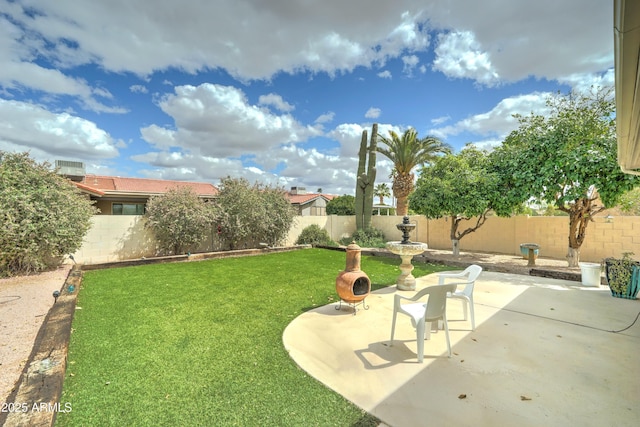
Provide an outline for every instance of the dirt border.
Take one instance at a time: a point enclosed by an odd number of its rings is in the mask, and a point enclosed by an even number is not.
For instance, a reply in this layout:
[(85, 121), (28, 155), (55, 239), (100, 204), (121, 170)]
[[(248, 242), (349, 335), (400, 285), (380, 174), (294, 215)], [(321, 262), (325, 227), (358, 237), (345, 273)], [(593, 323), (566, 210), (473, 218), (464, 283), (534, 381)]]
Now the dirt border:
[(9, 426), (39, 426), (54, 425), (56, 413), (65, 408), (60, 408), (59, 403), (66, 367), (67, 353), (72, 321), (76, 303), (77, 291), (81, 283), (82, 273), (79, 268), (72, 268), (62, 288), (56, 302), (48, 312), (36, 337), (34, 345), (17, 385), (6, 399), (7, 405), (14, 404), (13, 411), (0, 413), (0, 425)]

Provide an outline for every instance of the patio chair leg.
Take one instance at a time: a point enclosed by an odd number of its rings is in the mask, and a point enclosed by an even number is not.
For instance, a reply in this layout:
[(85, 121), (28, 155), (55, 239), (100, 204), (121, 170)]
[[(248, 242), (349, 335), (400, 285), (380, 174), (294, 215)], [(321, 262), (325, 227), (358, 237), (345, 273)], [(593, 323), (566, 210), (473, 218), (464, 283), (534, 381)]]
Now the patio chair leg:
[(424, 348), (425, 324), (424, 319), (416, 324), (417, 340), (417, 357), (419, 363), (423, 363), (424, 353)]
[(394, 309), (394, 311), (392, 321), (391, 335), (390, 340), (390, 346), (393, 346), (393, 342), (395, 329), (397, 313)]

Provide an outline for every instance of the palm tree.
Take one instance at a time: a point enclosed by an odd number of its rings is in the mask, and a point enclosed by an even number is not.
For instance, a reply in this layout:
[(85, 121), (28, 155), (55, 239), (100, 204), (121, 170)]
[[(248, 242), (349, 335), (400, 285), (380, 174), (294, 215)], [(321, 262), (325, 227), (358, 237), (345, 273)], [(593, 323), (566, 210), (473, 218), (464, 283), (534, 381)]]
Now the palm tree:
[(376, 185), (374, 189), (374, 195), (380, 198), (380, 205), (384, 205), (384, 197), (389, 197), (391, 194), (390, 189), (386, 183), (383, 183)]
[(376, 150), (390, 159), (394, 165), (391, 176), (393, 180), (392, 188), (394, 197), (397, 199), (397, 214), (403, 216), (407, 215), (408, 209), (408, 197), (412, 192), (414, 188), (414, 175), (412, 171), (416, 166), (428, 163), (434, 159), (439, 153), (451, 153), (451, 147), (436, 137), (430, 136), (420, 139), (417, 135), (417, 130), (410, 128), (405, 131), (401, 137), (393, 131), (389, 131), (390, 139), (380, 135), (380, 141), (386, 145), (386, 147), (378, 145)]

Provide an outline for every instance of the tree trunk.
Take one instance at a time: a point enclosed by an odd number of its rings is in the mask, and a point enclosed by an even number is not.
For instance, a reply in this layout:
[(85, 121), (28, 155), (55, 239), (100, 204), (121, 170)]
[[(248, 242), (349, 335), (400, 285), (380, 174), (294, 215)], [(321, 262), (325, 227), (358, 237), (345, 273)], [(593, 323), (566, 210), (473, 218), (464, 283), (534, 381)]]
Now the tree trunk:
[(568, 267), (578, 267), (580, 250), (586, 236), (586, 228), (594, 213), (592, 210), (592, 200), (586, 198), (575, 200), (574, 204), (567, 210), (569, 214), (569, 243), (568, 252), (566, 257), (568, 262)]
[(568, 250), (566, 257), (568, 264), (569, 267), (579, 267), (580, 248), (573, 248), (569, 247)]
[(393, 179), (394, 179), (392, 186), (393, 193), (397, 200), (396, 214), (400, 216), (406, 216), (408, 213), (408, 198), (413, 190), (413, 182), (414, 176), (411, 172), (410, 174), (396, 174)]
[(452, 242), (452, 253), (455, 258), (459, 258), (459, 243), (460, 239), (456, 236), (457, 232), (458, 225), (460, 220), (457, 216), (453, 215), (449, 217), (451, 221), (450, 232), (450, 238)]
[(401, 216), (406, 216), (408, 212), (407, 196), (404, 197), (398, 197), (397, 200), (396, 215)]
[(459, 240), (455, 239), (452, 239), (452, 249), (454, 258), (458, 258), (459, 256)]

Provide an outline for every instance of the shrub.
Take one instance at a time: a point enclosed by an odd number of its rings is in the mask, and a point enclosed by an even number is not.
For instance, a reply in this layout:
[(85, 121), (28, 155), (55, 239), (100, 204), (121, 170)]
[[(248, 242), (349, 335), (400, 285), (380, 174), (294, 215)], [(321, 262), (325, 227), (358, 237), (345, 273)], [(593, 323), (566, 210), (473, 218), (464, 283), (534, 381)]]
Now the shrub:
[(83, 195), (71, 181), (55, 173), (48, 162), (39, 164), (29, 157), (29, 153), (7, 153), (0, 150), (0, 276), (8, 276), (34, 273), (54, 268), (61, 265), (65, 255), (75, 252), (80, 248), (84, 236), (90, 228), (92, 215), (98, 211), (89, 199)]
[(320, 245), (335, 245), (335, 242), (332, 241), (326, 229), (320, 228), (317, 224), (313, 224), (304, 228), (296, 241), (296, 244), (310, 244), (315, 246)]
[(215, 201), (216, 210), (215, 223), (218, 228), (218, 235), (229, 249), (256, 248), (261, 242), (272, 246), (279, 244), (286, 236), (295, 218), (296, 212), (289, 201), (284, 190), (258, 184), (250, 185), (245, 178), (235, 179), (228, 177), (223, 179), (220, 192)]
[(355, 241), (359, 246), (364, 247), (377, 248), (381, 248), (385, 247), (386, 239), (382, 231), (373, 227), (357, 230), (352, 234), (351, 238), (342, 239), (340, 243), (347, 245), (352, 241)]
[(152, 230), (161, 249), (174, 255), (181, 254), (195, 247), (207, 237), (212, 226), (213, 213), (211, 206), (202, 201), (190, 187), (183, 187), (170, 190), (163, 195), (151, 197), (147, 204), (145, 214), (147, 225)]
[(327, 215), (342, 215), (346, 216), (355, 215), (355, 197), (348, 195), (342, 195), (334, 198), (327, 203), (326, 207), (326, 211)]

